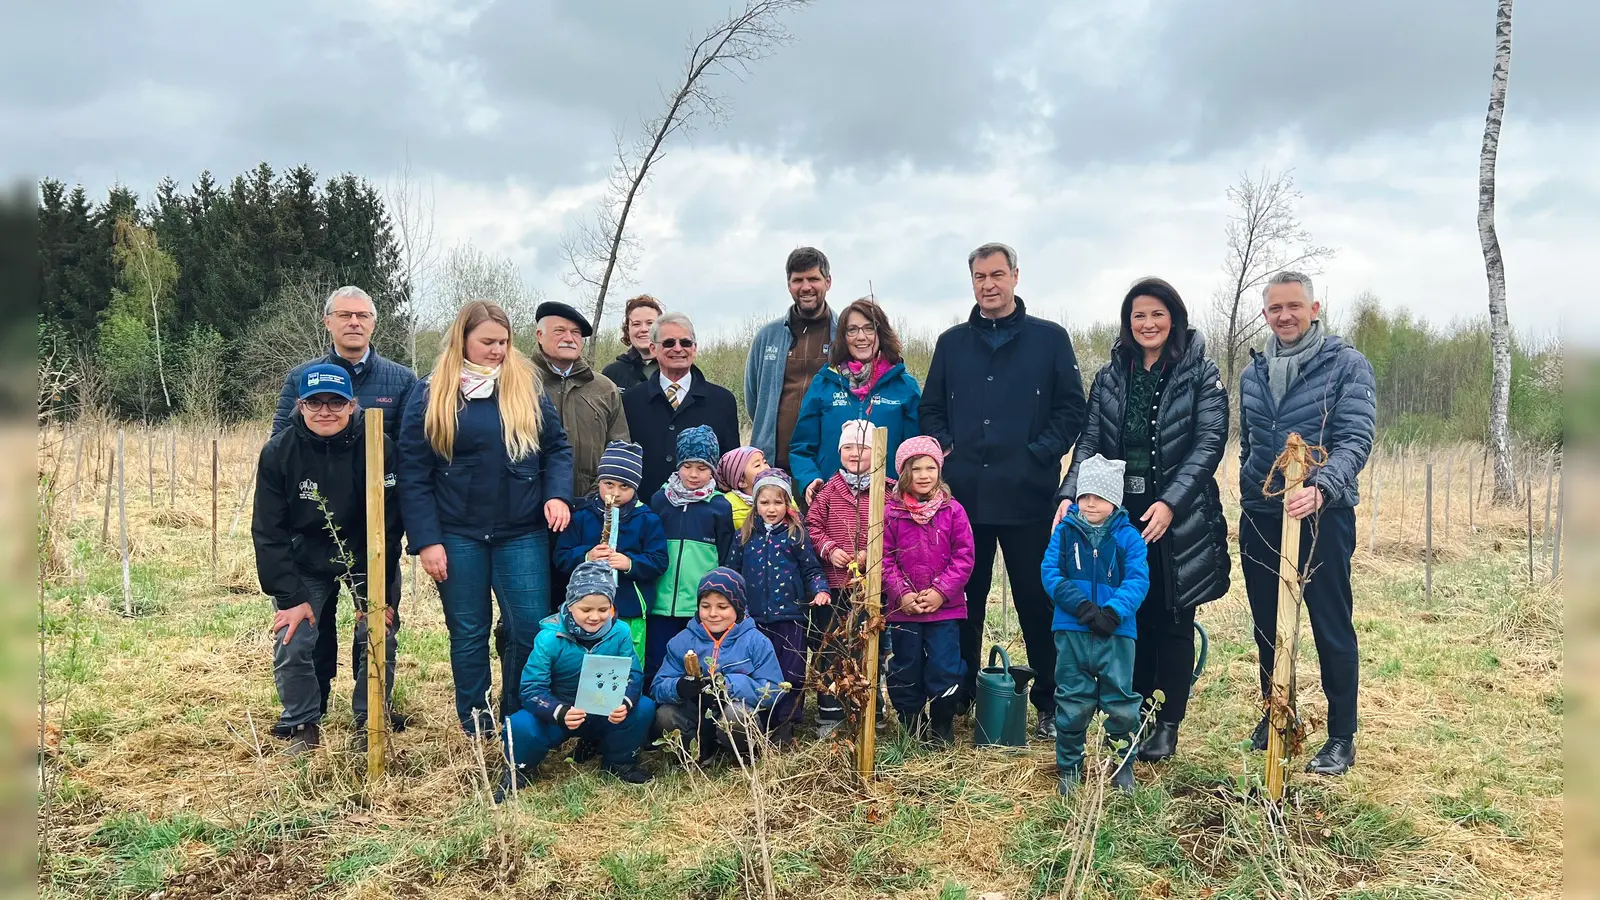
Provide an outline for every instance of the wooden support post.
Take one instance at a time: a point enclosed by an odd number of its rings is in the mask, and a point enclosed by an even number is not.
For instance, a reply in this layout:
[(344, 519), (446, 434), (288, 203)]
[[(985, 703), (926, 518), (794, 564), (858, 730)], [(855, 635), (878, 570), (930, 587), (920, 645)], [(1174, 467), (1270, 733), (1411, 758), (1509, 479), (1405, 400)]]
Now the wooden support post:
[(1475, 506), (1474, 493), (1476, 461), (1469, 457), (1469, 468), (1467, 480), (1468, 504), (1468, 522), (1469, 534), (1475, 532)]
[(1553, 448), (1547, 457), (1546, 480), (1546, 492), (1543, 525), (1541, 533), (1541, 556), (1548, 553), (1550, 538), (1552, 515), (1554, 476), (1554, 462), (1555, 452)]
[(1444, 534), (1445, 542), (1449, 541), (1451, 529), (1451, 498), (1453, 483), (1453, 474), (1456, 456), (1456, 449), (1452, 449), (1447, 465), (1444, 501)]
[[(867, 552), (864, 598), (867, 625), (882, 617), (882, 577), (888, 431), (881, 426), (873, 433)], [(856, 747), (858, 772), (864, 780), (872, 779), (874, 770), (876, 704), (878, 691), (880, 635), (877, 630), (869, 630), (865, 643), (863, 666), (869, 688), (859, 724), (859, 734)]]
[(124, 430), (119, 428), (117, 434), (117, 480), (119, 515), (119, 527), (123, 596), (123, 612), (126, 617), (133, 617), (131, 589), (131, 575), (129, 541), (126, 508), (126, 492), (125, 475), (126, 469), (124, 449)]
[(153, 509), (155, 504), (154, 481), (155, 472), (154, 457), (154, 435), (146, 432), (145, 449), (147, 468), (147, 503)]
[[(1299, 558), (1303, 520), (1296, 520), (1284, 514), (1282, 520), (1274, 661), (1269, 713), (1271, 719), (1266, 756), (1266, 774), (1268, 797), (1275, 803), (1282, 799), (1285, 786), (1285, 764), (1288, 751), (1287, 738), (1293, 723), (1291, 719), (1294, 672), (1300, 621), (1300, 597)], [(1284, 502), (1301, 489), (1305, 473), (1306, 445), (1298, 433), (1290, 433), (1285, 453), (1289, 458), (1284, 470)]]
[(1379, 513), (1381, 506), (1381, 484), (1379, 467), (1373, 466), (1373, 483), (1372, 512), (1369, 539), (1369, 553), (1375, 554), (1378, 531)]
[(1559, 482), (1559, 492), (1556, 504), (1554, 526), (1551, 561), (1551, 580), (1555, 581), (1559, 576), (1561, 557), (1562, 528), (1564, 516), (1564, 490), (1565, 482), (1564, 473)]
[(109, 523), (111, 503), (111, 499), (115, 477), (120, 471), (116, 454), (109, 454), (107, 477), (100, 539), (101, 545), (109, 542)]
[(83, 452), (85, 436), (80, 433), (77, 437), (76, 445), (73, 487), (67, 520), (67, 526), (69, 531), (75, 519), (76, 508), (79, 499), (83, 469)]
[(1431, 605), (1432, 597), (1433, 537), (1433, 462), (1426, 463), (1425, 504), (1425, 598)]
[(1530, 462), (1529, 476), (1527, 480), (1526, 500), (1527, 516), (1527, 552), (1528, 580), (1531, 585), (1534, 581), (1534, 552), (1533, 547), (1534, 539), (1531, 459)]
[(364, 412), (366, 463), (367, 571), (367, 689), (368, 785), (383, 777), (386, 752), (388, 712), (385, 701), (386, 639), (387, 571), (385, 526), (383, 409), (375, 408)]
[(176, 431), (175, 426), (169, 430), (169, 435), (167, 455), (167, 480), (169, 508), (175, 507), (175, 496), (177, 473), (176, 448)]
[(214, 437), (211, 442), (211, 574), (214, 582), (217, 575), (218, 559), (218, 491), (220, 458), (219, 453), (218, 440)]

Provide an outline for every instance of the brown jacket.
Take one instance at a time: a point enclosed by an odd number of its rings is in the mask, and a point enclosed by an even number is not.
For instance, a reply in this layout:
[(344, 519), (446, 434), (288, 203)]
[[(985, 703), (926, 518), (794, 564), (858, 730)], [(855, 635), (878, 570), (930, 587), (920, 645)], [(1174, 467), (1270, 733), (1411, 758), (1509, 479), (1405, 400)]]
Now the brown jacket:
[(581, 358), (574, 363), (570, 375), (563, 377), (555, 373), (541, 351), (536, 346), (531, 357), (543, 380), (546, 396), (556, 408), (573, 449), (574, 467), (574, 498), (582, 498), (594, 487), (603, 449), (610, 440), (629, 440), (629, 430), (622, 406), (620, 392), (611, 380), (593, 370), (587, 361)]

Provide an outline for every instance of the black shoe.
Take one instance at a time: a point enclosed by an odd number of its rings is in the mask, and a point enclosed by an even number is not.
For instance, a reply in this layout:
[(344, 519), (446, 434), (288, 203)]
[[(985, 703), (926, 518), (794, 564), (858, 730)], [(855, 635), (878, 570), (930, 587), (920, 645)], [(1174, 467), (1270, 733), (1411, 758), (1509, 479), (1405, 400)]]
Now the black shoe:
[(797, 746), (798, 742), (794, 732), (794, 722), (781, 723), (772, 730), (771, 741), (775, 748), (779, 750), (790, 750)]
[(957, 718), (964, 718), (971, 714), (974, 705), (972, 699), (964, 692), (958, 696), (955, 714)]
[(402, 713), (391, 711), (390, 716), (390, 730), (396, 733), (404, 732), (412, 723), (412, 717)]
[(1046, 713), (1041, 713), (1035, 728), (1032, 733), (1033, 740), (1054, 743), (1057, 738), (1057, 730), (1053, 715)]
[(1251, 743), (1251, 751), (1262, 752), (1267, 749), (1269, 732), (1271, 725), (1270, 714), (1264, 714), (1252, 734)]
[(1352, 738), (1330, 738), (1306, 767), (1306, 773), (1333, 776), (1344, 775), (1355, 764), (1356, 752)]
[(320, 726), (316, 723), (309, 723), (294, 728), (290, 733), (287, 751), (290, 755), (298, 755), (310, 752), (320, 746)]
[(526, 789), (531, 784), (531, 779), (519, 767), (509, 766), (503, 772), (499, 783), (493, 792), (492, 799), (494, 804), (499, 805), (509, 796), (513, 795), (517, 791)]
[(649, 771), (634, 763), (618, 766), (604, 766), (601, 770), (625, 783), (637, 785), (648, 783), (653, 777)]
[(1132, 794), (1136, 787), (1133, 768), (1134, 764), (1133, 758), (1130, 756), (1125, 758), (1112, 775), (1111, 784), (1116, 791), (1123, 794)]
[(915, 712), (904, 715), (900, 717), (901, 728), (908, 737), (917, 740), (923, 739), (927, 732), (927, 722), (925, 709), (920, 709)]
[(571, 755), (572, 761), (576, 764), (580, 764), (600, 755), (601, 750), (600, 741), (589, 738), (580, 738)]
[(955, 702), (953, 697), (944, 697), (933, 700), (929, 708), (929, 721), (931, 732), (931, 743), (942, 748), (948, 748), (954, 745), (955, 739), (954, 724)]
[(281, 740), (288, 740), (292, 735), (294, 728), (279, 722), (271, 726), (269, 734), (274, 738)]
[(1176, 753), (1179, 724), (1157, 721), (1153, 730), (1141, 743), (1137, 755), (1139, 761), (1156, 762), (1167, 759)]

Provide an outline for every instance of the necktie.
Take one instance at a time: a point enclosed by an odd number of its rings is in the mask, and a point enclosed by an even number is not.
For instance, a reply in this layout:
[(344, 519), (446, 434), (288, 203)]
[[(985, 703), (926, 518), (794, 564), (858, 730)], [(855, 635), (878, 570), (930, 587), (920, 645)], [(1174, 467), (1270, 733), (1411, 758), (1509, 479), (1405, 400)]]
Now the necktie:
[(676, 409), (679, 404), (680, 385), (676, 383), (669, 383), (665, 391), (665, 396), (672, 408)]

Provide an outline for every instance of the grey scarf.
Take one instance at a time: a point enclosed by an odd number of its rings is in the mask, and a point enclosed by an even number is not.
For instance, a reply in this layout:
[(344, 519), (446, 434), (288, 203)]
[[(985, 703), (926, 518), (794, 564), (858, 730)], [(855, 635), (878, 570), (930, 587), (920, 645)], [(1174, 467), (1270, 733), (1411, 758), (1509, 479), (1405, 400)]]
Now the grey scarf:
[(1315, 357), (1323, 347), (1325, 335), (1321, 320), (1314, 320), (1309, 328), (1297, 341), (1287, 346), (1282, 345), (1275, 333), (1269, 336), (1265, 348), (1269, 377), (1269, 389), (1275, 404), (1281, 404), (1289, 388), (1298, 376), (1302, 363)]

